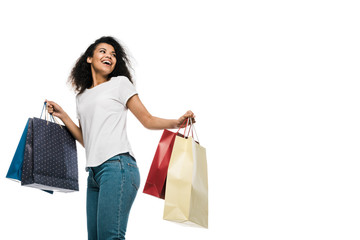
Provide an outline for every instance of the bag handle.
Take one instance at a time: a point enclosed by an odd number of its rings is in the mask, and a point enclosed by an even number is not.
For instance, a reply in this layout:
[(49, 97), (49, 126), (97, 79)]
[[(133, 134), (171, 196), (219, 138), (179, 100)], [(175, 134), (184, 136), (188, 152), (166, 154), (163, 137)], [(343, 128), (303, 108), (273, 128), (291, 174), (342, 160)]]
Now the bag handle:
[[(191, 118), (187, 118), (189, 119), (187, 121), (189, 122), (190, 121), (188, 134), (183, 136), (186, 138), (188, 138), (190, 135), (190, 131), (191, 133), (191, 135), (195, 142), (196, 141), (198, 143), (200, 143), (195, 127), (195, 124), (193, 123)], [(195, 140), (194, 136), (194, 132), (195, 130), (195, 134), (197, 141)]]
[(193, 140), (194, 138), (193, 131), (195, 131), (195, 134), (198, 142), (200, 145), (200, 142), (197, 134), (196, 131), (194, 123), (192, 123), (191, 117), (190, 119), (191, 128), (192, 136)]
[[(184, 125), (186, 120), (186, 125), (184, 131), (184, 138), (188, 138), (188, 136), (190, 135), (190, 131), (193, 139), (194, 139), (194, 135), (193, 133), (195, 130), (196, 139), (197, 137), (197, 141), (199, 144), (199, 139), (195, 129), (194, 123), (192, 123), (192, 119), (190, 118), (188, 118), (184, 120), (177, 132), (177, 134), (178, 134), (180, 130)], [(189, 126), (188, 130), (188, 131), (187, 135), (186, 133), (187, 130), (186, 130), (188, 126)], [(189, 121), (190, 121), (190, 125), (189, 125)]]
[[(190, 118), (186, 118), (180, 126), (177, 132), (177, 136), (178, 135), (181, 128), (183, 128), (183, 127), (185, 123), (186, 121), (186, 123), (183, 136), (185, 137), (183, 138), (187, 138), (189, 137), (192, 126), (192, 124), (193, 126), (192, 121), (190, 125), (189, 123), (189, 119), (191, 121), (191, 119)], [(187, 127), (188, 129), (188, 131), (186, 135)], [(189, 129), (188, 127), (189, 126)], [(192, 135), (193, 137), (193, 134)]]
[(186, 132), (186, 131), (188, 124), (188, 119), (185, 119), (180, 126), (177, 132), (178, 135), (181, 128), (183, 128), (183, 127), (186, 121), (186, 125), (184, 130), (184, 134), (183, 134), (185, 138), (186, 134), (185, 136)]
[(40, 119), (42, 118), (42, 114), (43, 114), (45, 108), (45, 120), (47, 121), (47, 125), (48, 125), (47, 114), (49, 114), (50, 115), (50, 119), (53, 123), (57, 123), (60, 127), (61, 128), (62, 128), (61, 124), (56, 120), (57, 119), (53, 117), (53, 115), (48, 112), (47, 107), (47, 103), (45, 100), (40, 117)]

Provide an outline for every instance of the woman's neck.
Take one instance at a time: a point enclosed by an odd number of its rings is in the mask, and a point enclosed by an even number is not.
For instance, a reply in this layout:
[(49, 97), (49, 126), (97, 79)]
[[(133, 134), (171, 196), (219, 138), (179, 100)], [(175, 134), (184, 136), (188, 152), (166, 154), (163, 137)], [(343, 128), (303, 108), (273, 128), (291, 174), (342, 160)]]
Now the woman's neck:
[(106, 76), (101, 75), (96, 73), (93, 71), (92, 70), (92, 75), (93, 83), (91, 87), (92, 88), (97, 86), (107, 81), (108, 81), (108, 77)]

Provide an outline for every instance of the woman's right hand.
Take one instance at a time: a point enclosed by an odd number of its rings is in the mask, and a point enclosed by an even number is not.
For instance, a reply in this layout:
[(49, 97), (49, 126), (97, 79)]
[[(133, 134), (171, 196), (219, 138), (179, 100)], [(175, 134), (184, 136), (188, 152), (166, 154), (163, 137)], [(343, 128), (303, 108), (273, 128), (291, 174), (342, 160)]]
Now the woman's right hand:
[(54, 116), (60, 118), (62, 120), (67, 116), (66, 112), (56, 103), (52, 101), (45, 100), (45, 101), (47, 104), (47, 111)]
[(52, 101), (45, 100), (45, 101), (47, 104), (47, 108), (48, 112), (54, 116), (59, 118), (62, 121), (73, 136), (83, 147), (84, 145), (84, 144), (81, 127), (79, 121), (79, 127), (75, 124), (63, 109), (56, 103)]

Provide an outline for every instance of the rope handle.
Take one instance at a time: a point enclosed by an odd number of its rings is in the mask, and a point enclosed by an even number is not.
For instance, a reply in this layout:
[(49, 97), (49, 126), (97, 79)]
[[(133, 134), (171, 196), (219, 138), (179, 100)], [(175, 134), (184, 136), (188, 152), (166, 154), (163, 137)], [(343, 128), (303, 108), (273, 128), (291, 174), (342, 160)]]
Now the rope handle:
[(54, 118), (54, 116), (48, 112), (47, 107), (47, 103), (45, 100), (40, 117), (41, 120), (42, 118), (42, 116), (45, 108), (45, 119), (47, 122), (47, 124), (48, 126), (47, 113), (50, 117), (49, 118), (51, 122), (58, 124), (60, 127), (61, 128), (62, 128), (61, 124), (55, 119), (57, 118)]
[(193, 133), (194, 131), (197, 139), (197, 141), (200, 145), (200, 141), (196, 132), (195, 125), (194, 123), (193, 125), (191, 118), (190, 119), (191, 128), (192, 136), (192, 137), (195, 141)]
[[(180, 130), (184, 125), (186, 120), (186, 125), (184, 131), (184, 138), (188, 138), (189, 134), (190, 136), (190, 131), (193, 139), (194, 139), (194, 134), (193, 134), (195, 130), (195, 135), (197, 139), (198, 144), (200, 142), (197, 134), (196, 131), (194, 124), (194, 122), (193, 124), (191, 118), (186, 118), (188, 119), (185, 119), (183, 123), (181, 125), (177, 132), (177, 134), (178, 134)], [(188, 125), (190, 126), (189, 127), (188, 129), (188, 133), (186, 134), (187, 129)], [(189, 125), (189, 120), (190, 121), (190, 125)]]
[(185, 138), (186, 134), (185, 136), (186, 132), (186, 131), (188, 124), (188, 119), (185, 119), (181, 125), (180, 126), (177, 132), (177, 134), (178, 134), (180, 130), (184, 125), (186, 121), (186, 125), (184, 130), (184, 134), (183, 134)]

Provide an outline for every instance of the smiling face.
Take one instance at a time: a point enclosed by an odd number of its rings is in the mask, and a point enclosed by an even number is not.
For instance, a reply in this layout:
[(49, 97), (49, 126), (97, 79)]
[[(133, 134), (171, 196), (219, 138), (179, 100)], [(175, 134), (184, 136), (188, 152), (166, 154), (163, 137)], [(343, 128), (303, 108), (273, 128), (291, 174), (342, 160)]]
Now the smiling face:
[(91, 64), (91, 68), (92, 72), (95, 72), (95, 74), (99, 74), (106, 77), (114, 70), (116, 63), (116, 57), (115, 50), (112, 45), (105, 43), (99, 43), (96, 47), (94, 51), (93, 56), (87, 58), (87, 62)]

